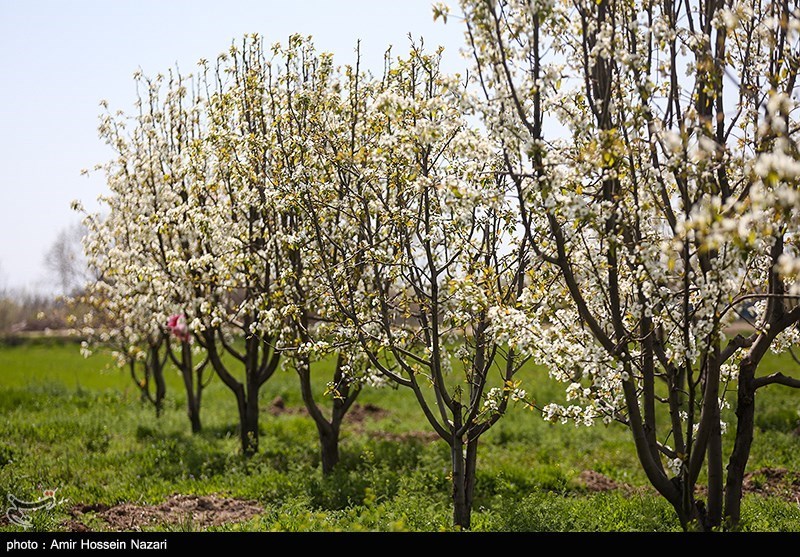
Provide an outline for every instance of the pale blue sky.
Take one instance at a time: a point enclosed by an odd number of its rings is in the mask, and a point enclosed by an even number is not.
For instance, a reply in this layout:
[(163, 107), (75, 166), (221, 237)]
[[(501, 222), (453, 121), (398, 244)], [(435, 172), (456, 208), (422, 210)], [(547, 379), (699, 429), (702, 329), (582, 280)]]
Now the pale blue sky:
[(356, 39), (362, 39), (362, 64), (376, 72), (381, 71), (384, 48), (392, 44), (396, 53), (407, 48), (407, 33), (425, 37), (427, 46), (445, 45), (445, 67), (450, 71), (462, 71), (466, 64), (457, 52), (464, 42), (460, 23), (452, 20), (446, 25), (432, 21), (431, 0), (226, 0), (0, 0), (0, 261), (0, 287), (52, 290), (55, 282), (47, 278), (43, 263), (44, 254), (60, 230), (79, 220), (69, 207), (71, 200), (80, 199), (87, 208), (97, 208), (96, 197), (105, 190), (101, 175), (85, 178), (79, 172), (111, 156), (96, 134), (99, 99), (107, 99), (112, 109), (130, 110), (134, 99), (133, 72), (140, 66), (146, 74), (157, 74), (178, 62), (182, 70), (191, 71), (199, 58), (213, 58), (245, 33), (259, 32), (269, 42), (284, 41), (290, 33), (313, 34), (318, 49), (333, 52), (340, 63), (352, 62)]

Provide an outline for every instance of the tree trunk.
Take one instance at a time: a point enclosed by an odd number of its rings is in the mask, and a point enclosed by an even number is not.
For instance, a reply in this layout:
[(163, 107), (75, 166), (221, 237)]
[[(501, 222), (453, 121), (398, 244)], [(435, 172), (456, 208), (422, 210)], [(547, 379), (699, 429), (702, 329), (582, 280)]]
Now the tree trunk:
[(163, 405), (166, 393), (166, 386), (163, 371), (163, 365), (156, 365), (153, 372), (156, 387), (155, 396), (156, 414), (159, 418), (163, 410)]
[(201, 425), (199, 407), (195, 399), (193, 385), (193, 379), (191, 370), (182, 370), (182, 374), (186, 388), (187, 402), (187, 414), (191, 425), (192, 433), (195, 434), (200, 432), (202, 428)]
[(188, 342), (182, 342), (182, 350), (181, 371), (185, 387), (187, 399), (187, 412), (190, 422), (193, 435), (201, 431), (200, 412), (199, 401), (195, 398), (194, 377), (194, 373), (191, 352), (191, 348)]
[(329, 475), (334, 469), (339, 460), (339, 435), (340, 431), (338, 426), (331, 427), (326, 431), (318, 426), (320, 441), (322, 469), (323, 475)]
[[(259, 421), (258, 390), (254, 385), (249, 384), (247, 391), (236, 395), (239, 399), (240, 427), (240, 436), (243, 455), (249, 458), (256, 454), (258, 450), (258, 444), (259, 430), (258, 425)], [(248, 384), (251, 382), (248, 376)]]
[(719, 393), (720, 363), (720, 352), (719, 341), (714, 346), (713, 354), (709, 359), (707, 371), (708, 375), (705, 386), (713, 400), (709, 398), (710, 404), (704, 403), (703, 420), (709, 409), (710, 430), (707, 448), (708, 491), (707, 507), (707, 526), (709, 529), (721, 526), (723, 509), (723, 483), (724, 479), (723, 470), (722, 437), (720, 422), (720, 410), (718, 401)]
[[(684, 531), (694, 530), (701, 531), (705, 531), (709, 530), (709, 526), (705, 504), (701, 501), (695, 500), (693, 494), (687, 503), (683, 494), (678, 500), (670, 501)], [(683, 492), (683, 487), (680, 491)]]
[(470, 516), (473, 504), (473, 500), (476, 477), (477, 452), (478, 444), (477, 437), (475, 440), (467, 442), (467, 452), (465, 466), (465, 492), (466, 504), (469, 510)]
[(754, 425), (755, 395), (752, 384), (755, 373), (755, 365), (749, 361), (744, 361), (740, 367), (737, 398), (737, 425), (734, 446), (727, 468), (728, 472), (725, 491), (725, 516), (728, 527), (736, 527), (740, 521), (741, 511), (741, 503), (744, 475), (753, 439)]
[(201, 432), (202, 428), (198, 409), (192, 407), (189, 410), (189, 416), (192, 432), (194, 434)]
[(720, 527), (722, 521), (723, 485), (722, 437), (719, 422), (720, 417), (717, 415), (711, 431), (707, 450), (708, 486), (707, 521), (708, 528)]
[(240, 435), (240, 442), (243, 455), (248, 458), (256, 454), (258, 449), (258, 426), (257, 419), (253, 420), (251, 413), (249, 410), (247, 402), (244, 397), (239, 401)]
[(478, 440), (464, 442), (464, 438), (454, 437), (451, 447), (453, 492), (453, 524), (467, 531), (471, 526), (471, 514), (475, 480), (477, 450)]
[(452, 464), (452, 471), (453, 493), (452, 491), (454, 513), (453, 518), (454, 525), (468, 530), (470, 526), (470, 513), (466, 503), (465, 480), (465, 463), (463, 441), (459, 438), (454, 438), (451, 448)]
[(193, 425), (193, 432), (196, 433), (201, 430), (200, 417), (201, 404), (202, 400), (203, 382), (203, 374), (202, 369), (197, 372), (196, 379), (196, 383), (194, 397), (194, 407), (196, 411), (197, 421), (197, 430), (195, 431)]
[[(217, 350), (215, 336), (220, 332), (208, 330), (204, 332), (204, 346), (208, 352), (209, 361), (222, 381), (236, 396), (239, 421), (240, 441), (243, 455), (248, 458), (258, 451), (258, 394), (260, 386), (258, 368), (256, 354), (248, 343), (247, 359), (245, 363), (246, 385), (236, 380), (228, 371)], [(251, 342), (248, 338), (247, 343)]]
[[(331, 473), (339, 460), (339, 439), (342, 422), (346, 413), (358, 395), (359, 390), (351, 391), (348, 385), (344, 385), (333, 399), (330, 422), (325, 416), (314, 399), (311, 381), (311, 361), (306, 355), (297, 360), (296, 368), (300, 382), (302, 399), (310, 416), (314, 421), (318, 431), (323, 475), (327, 475)], [(338, 385), (342, 380), (341, 368), (345, 361), (343, 355), (339, 352), (334, 375), (334, 383)]]

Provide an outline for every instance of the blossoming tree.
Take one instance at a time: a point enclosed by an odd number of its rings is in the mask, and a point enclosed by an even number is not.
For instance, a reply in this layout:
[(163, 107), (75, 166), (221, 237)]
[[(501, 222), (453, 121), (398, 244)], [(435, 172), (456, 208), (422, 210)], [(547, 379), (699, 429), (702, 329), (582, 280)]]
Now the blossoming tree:
[[(293, 35), (286, 46), (276, 45), (265, 51), (262, 38), (253, 34), (219, 58), (212, 76), (204, 78), (210, 92), (207, 136), (191, 157), (197, 173), (196, 190), (208, 199), (194, 226), (204, 238), (209, 257), (203, 262), (205, 286), (210, 291), (198, 311), (202, 341), (219, 376), (237, 396), (245, 455), (257, 451), (259, 388), (275, 373), (282, 358), (298, 372), (303, 400), (319, 431), (323, 473), (329, 473), (337, 463), (340, 425), (359, 391), (357, 356), (346, 351), (347, 342), (329, 343), (329, 332), (318, 326), (322, 313), (317, 274), (309, 264), (307, 249), (309, 222), (298, 210), (297, 194), (306, 187), (320, 162), (311, 148), (311, 126), (335, 107), (337, 97), (331, 57), (315, 53), (310, 39)], [(312, 393), (311, 364), (330, 356), (336, 357), (332, 407), (328, 418)], [(221, 349), (243, 363), (245, 380), (240, 382), (223, 359)], [(243, 351), (236, 347), (237, 336), (244, 339)]]
[(454, 524), (469, 529), (476, 471), (479, 439), (505, 412), (510, 401), (525, 400), (525, 393), (513, 380), (525, 357), (494, 342), (488, 333), (490, 306), (514, 306), (527, 270), (526, 239), (517, 236), (514, 213), (505, 194), (507, 182), (494, 171), (495, 155), (483, 137), (466, 123), (462, 113), (465, 93), (455, 77), (445, 76), (439, 69), (441, 53), (427, 54), (414, 45), (408, 59), (388, 60), (386, 75), (368, 87), (356, 79), (345, 83), (347, 98), (367, 106), (365, 115), (322, 123), (331, 127), (318, 147), (331, 163), (331, 172), (306, 193), (307, 206), (315, 226), (315, 254), (340, 317), (338, 326), (343, 335), (357, 339), (374, 369), (386, 379), (411, 390), (434, 431), (451, 447)]
[[(749, 1), (729, 3), (707, 0), (656, 3), (591, 0), (573, 2), (466, 0), (461, 2), (484, 100), (481, 106), (489, 132), (503, 143), (506, 172), (514, 182), (521, 225), (543, 268), (528, 286), (521, 307), (498, 311), (495, 333), (550, 367), (553, 376), (566, 383), (570, 406), (548, 405), (546, 418), (590, 424), (599, 419), (627, 424), (641, 464), (652, 485), (672, 504), (684, 528), (708, 529), (739, 522), (743, 477), (753, 436), (754, 398), (758, 389), (775, 383), (800, 388), (800, 380), (781, 374), (758, 376), (758, 365), (768, 350), (782, 351), (797, 341), (800, 308), (795, 304), (797, 212), (797, 126), (793, 101), (800, 51), (797, 9), (784, 3)], [(736, 430), (725, 476), (722, 436), (727, 424), (720, 418), (731, 389), (736, 389)], [(756, 315), (749, 334), (729, 338), (726, 329), (752, 301)], [(695, 487), (704, 468), (707, 476), (707, 501), (699, 501)]]
[[(185, 205), (189, 195), (188, 150), (200, 133), (199, 92), (191, 87), (191, 79), (176, 71), (150, 79), (137, 72), (135, 76), (138, 94), (135, 116), (128, 117), (122, 112), (104, 114), (99, 132), (117, 156), (104, 166), (110, 193), (101, 199), (105, 205), (105, 214), (88, 215), (85, 220), (88, 231), (84, 246), (90, 264), (101, 278), (94, 287), (93, 299), (106, 305), (106, 313), (113, 312), (118, 329), (105, 333), (130, 344), (123, 352), (136, 358), (141, 352), (155, 372), (157, 397), (164, 388), (161, 372), (168, 353), (182, 374), (186, 390), (188, 414), (193, 432), (201, 431), (200, 408), (202, 390), (209, 377), (204, 378), (205, 360), (196, 365), (188, 327), (177, 322), (197, 305), (198, 285), (203, 283), (197, 272), (188, 269), (201, 247), (191, 229)], [(181, 345), (180, 358), (173, 354), (170, 342), (177, 342)], [(138, 346), (144, 342), (147, 347), (145, 352)]]
[(165, 349), (166, 337), (161, 329), (150, 320), (134, 314), (143, 307), (135, 303), (128, 305), (130, 298), (120, 298), (114, 285), (101, 278), (86, 285), (81, 293), (71, 298), (70, 303), (81, 310), (80, 324), (75, 316), (71, 318), (84, 338), (81, 344), (81, 353), (87, 358), (96, 350), (109, 350), (119, 367), (127, 366), (132, 379), (140, 393), (142, 400), (152, 404), (158, 418), (162, 414), (166, 393), (166, 384), (164, 376), (164, 368), (167, 357)]
[[(333, 221), (312, 223), (303, 203), (306, 193), (335, 172), (330, 161), (324, 155), (325, 145), (346, 141), (351, 131), (351, 123), (365, 116), (366, 110), (360, 88), (367, 87), (357, 65), (344, 70), (334, 67), (331, 54), (317, 54), (310, 37), (292, 35), (286, 46), (275, 45), (272, 50), (272, 61), (266, 76), (268, 88), (264, 111), (269, 119), (268, 131), (274, 148), (269, 159), (271, 184), (279, 198), (279, 225), (283, 235), (282, 248), (286, 256), (286, 266), (280, 278), (285, 304), (281, 311), (287, 316), (287, 334), (281, 335), (279, 347), (287, 362), (297, 372), (303, 401), (318, 430), (322, 470), (324, 474), (330, 473), (339, 459), (339, 440), (342, 422), (361, 390), (362, 385), (372, 379), (366, 374), (366, 360), (357, 342), (340, 333), (335, 324), (341, 315), (326, 292), (319, 268), (319, 260), (308, 244), (313, 241), (315, 226), (327, 230), (338, 225)], [(312, 372), (325, 365), (328, 359), (336, 360), (325, 394), (330, 397), (330, 409), (313, 393)]]

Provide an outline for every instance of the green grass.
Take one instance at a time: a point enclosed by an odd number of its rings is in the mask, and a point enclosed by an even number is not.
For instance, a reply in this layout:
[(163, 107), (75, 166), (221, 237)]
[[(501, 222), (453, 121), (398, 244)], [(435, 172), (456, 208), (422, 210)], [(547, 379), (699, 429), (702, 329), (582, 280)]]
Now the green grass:
[[(143, 404), (126, 371), (115, 368), (108, 357), (99, 355), (83, 360), (75, 344), (39, 344), (0, 347), (0, 492), (4, 504), (8, 494), (35, 500), (44, 489), (53, 488), (69, 502), (52, 511), (33, 513), (35, 529), (59, 530), (71, 504), (160, 503), (172, 494), (213, 494), (257, 500), (265, 511), (251, 521), (215, 528), (226, 530), (450, 530), (449, 448), (442, 442), (397, 441), (385, 435), (429, 430), (415, 400), (408, 391), (388, 389), (365, 391), (358, 402), (374, 404), (390, 411), (383, 419), (344, 426), (341, 463), (332, 478), (321, 477), (316, 431), (311, 418), (288, 414), (275, 417), (262, 412), (260, 452), (247, 462), (239, 454), (234, 396), (215, 378), (204, 393), (202, 434), (191, 435), (184, 409), (185, 400), (177, 371), (169, 368), (166, 409), (158, 420), (151, 406)], [(621, 492), (588, 493), (577, 479), (582, 470), (594, 470), (636, 487), (649, 485), (638, 464), (627, 429), (618, 425), (589, 428), (544, 423), (537, 414), (519, 407), (514, 409), (481, 439), (473, 526), (475, 530), (570, 531), (620, 530), (671, 531), (680, 530), (671, 508), (648, 487), (632, 495)], [(771, 386), (758, 396), (756, 437), (748, 470), (769, 466), (800, 470), (800, 441), (792, 432), (798, 426), (800, 399), (789, 390)], [(742, 508), (745, 530), (800, 530), (800, 504), (776, 498), (747, 495)], [(261, 401), (264, 410), (275, 396), (282, 396), (289, 407), (301, 407), (296, 375), (282, 369), (262, 388)], [(542, 404), (563, 397), (563, 388), (545, 377), (543, 370), (532, 367), (523, 372), (524, 387)], [(764, 370), (785, 369), (789, 360), (771, 357)], [(162, 529), (194, 529), (192, 523), (155, 526)], [(94, 528), (104, 528), (103, 522), (90, 516), (84, 520)], [(316, 389), (325, 389), (322, 377)]]

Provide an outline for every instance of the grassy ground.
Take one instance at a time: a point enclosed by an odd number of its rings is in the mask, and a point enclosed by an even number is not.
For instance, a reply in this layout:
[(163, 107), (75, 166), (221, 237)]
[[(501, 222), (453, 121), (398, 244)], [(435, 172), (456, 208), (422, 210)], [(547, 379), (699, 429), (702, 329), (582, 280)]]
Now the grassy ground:
[[(173, 494), (211, 494), (256, 500), (265, 512), (243, 523), (222, 526), (217, 529), (276, 530), (437, 530), (450, 528), (449, 448), (415, 433), (429, 431), (413, 397), (401, 390), (365, 391), (358, 402), (388, 409), (386, 416), (344, 426), (340, 469), (329, 479), (320, 475), (316, 432), (311, 419), (296, 412), (275, 416), (262, 412), (261, 450), (250, 462), (239, 457), (234, 398), (217, 378), (207, 387), (202, 411), (203, 433), (192, 436), (185, 415), (181, 382), (173, 369), (168, 374), (168, 394), (165, 415), (156, 420), (152, 407), (142, 404), (129, 376), (100, 355), (84, 361), (74, 344), (30, 344), (0, 348), (0, 496), (36, 499), (44, 489), (55, 488), (68, 502), (53, 510), (33, 513), (34, 528), (48, 530), (63, 529), (71, 504), (161, 503)], [(536, 413), (516, 407), (485, 436), (480, 448), (473, 525), (475, 530), (530, 530), (545, 531), (624, 530), (667, 531), (680, 529), (669, 506), (650, 489), (590, 493), (578, 478), (582, 471), (593, 470), (632, 487), (648, 485), (638, 466), (628, 431), (620, 426), (585, 428), (544, 423)], [(758, 401), (756, 438), (748, 470), (780, 467), (800, 471), (800, 439), (791, 432), (798, 426), (799, 397), (781, 387), (768, 387)], [(782, 497), (749, 494), (743, 505), (745, 530), (800, 530), (800, 504)], [(289, 408), (302, 406), (294, 374), (281, 370), (264, 387), (260, 398), (265, 409), (275, 396), (281, 396)], [(546, 379), (543, 371), (532, 367), (524, 373), (524, 386), (541, 404), (560, 396), (561, 387)], [(785, 369), (789, 361), (771, 357), (765, 369)], [(196, 529), (195, 524), (155, 524), (162, 529)], [(103, 521), (90, 515), (83, 520), (93, 528), (108, 528)]]

